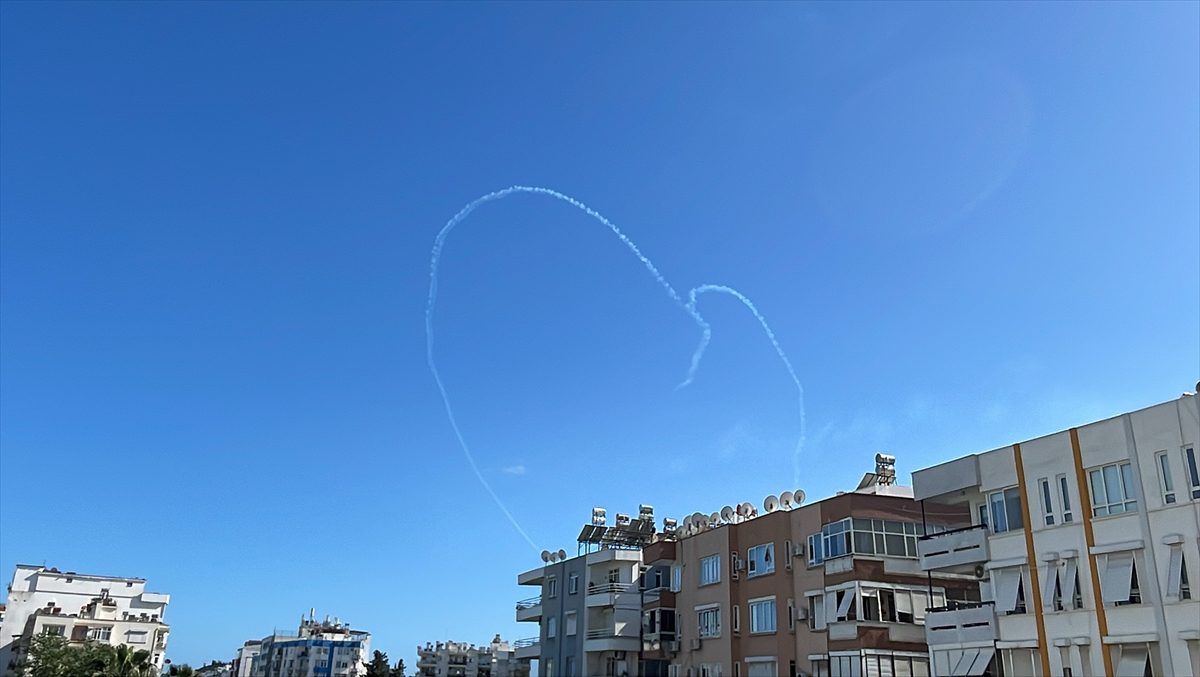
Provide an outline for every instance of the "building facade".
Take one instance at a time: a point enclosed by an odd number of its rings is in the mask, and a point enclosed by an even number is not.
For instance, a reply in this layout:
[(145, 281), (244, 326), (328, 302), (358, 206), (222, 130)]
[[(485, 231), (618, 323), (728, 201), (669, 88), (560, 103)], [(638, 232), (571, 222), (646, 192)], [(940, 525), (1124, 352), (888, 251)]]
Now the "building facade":
[(516, 617), (518, 621), (538, 623), (539, 635), (514, 643), (517, 657), (537, 659), (540, 677), (620, 676), (640, 674), (638, 662), (641, 643), (642, 589), (640, 584), (642, 556), (641, 548), (617, 543), (607, 543), (596, 550), (549, 563), (518, 575), (518, 584), (539, 587), (540, 595), (517, 602)]
[(262, 647), (262, 640), (247, 640), (239, 649), (235, 657), (231, 662), (230, 677), (252, 677), (254, 667), (253, 660), (261, 653)]
[(31, 639), (43, 632), (62, 636), (72, 643), (100, 642), (112, 645), (128, 645), (133, 649), (147, 651), (154, 665), (159, 669), (163, 667), (169, 628), (163, 619), (170, 595), (145, 591), (144, 579), (90, 575), (31, 565), (17, 565), (9, 590), (4, 618), (0, 625), (0, 676), (21, 675)]
[(918, 566), (916, 541), (926, 530), (926, 521), (909, 488), (881, 482), (872, 474), (855, 490), (811, 504), (729, 519), (702, 518), (703, 528), (648, 545), (644, 555), (653, 577), (646, 586), (658, 586), (643, 612), (645, 674), (673, 677), (761, 677), (790, 676), (848, 677), (883, 676), (923, 677), (931, 674), (924, 633), (925, 609), (948, 598), (968, 595), (969, 582), (954, 575), (930, 575)]
[(318, 621), (311, 617), (302, 620), (296, 635), (284, 635), (274, 634), (259, 641), (256, 655), (249, 642), (242, 649), (251, 655), (251, 677), (358, 677), (365, 674), (365, 663), (368, 659), (371, 634), (350, 627), (335, 620)]
[(923, 570), (972, 578), (979, 589), (975, 595), (929, 610), (925, 627), (935, 676), (1165, 676), (1200, 675), (1200, 601), (1193, 587), (1200, 578), (1200, 463), (1197, 453), (1200, 423), (1196, 395), (1186, 394), (1177, 400), (934, 466), (914, 473), (915, 496), (927, 510), (959, 509), (970, 515), (956, 529), (923, 537), (917, 546)]
[(453, 641), (430, 643), (417, 647), (418, 656), (417, 673), (420, 677), (530, 677), (530, 662), (528, 658), (518, 659), (513, 647), (497, 634), (488, 645), (479, 646), (469, 643)]

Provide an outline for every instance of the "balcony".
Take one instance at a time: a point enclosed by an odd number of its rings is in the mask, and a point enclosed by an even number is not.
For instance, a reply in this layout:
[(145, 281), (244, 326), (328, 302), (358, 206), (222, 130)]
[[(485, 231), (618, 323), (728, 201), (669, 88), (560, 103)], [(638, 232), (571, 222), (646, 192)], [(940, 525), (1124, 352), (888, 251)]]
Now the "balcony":
[(666, 588), (654, 588), (656, 589), (647, 590), (642, 593), (642, 605), (644, 609), (660, 608), (675, 608), (676, 593)]
[(545, 577), (545, 567), (539, 567), (519, 574), (517, 579), (518, 585), (542, 585)]
[(627, 593), (632, 593), (636, 599), (635, 604), (640, 607), (640, 592), (636, 583), (611, 582), (599, 584), (589, 584), (586, 602), (586, 607), (594, 607), (615, 606), (618, 597)]
[(989, 560), (988, 531), (985, 525), (974, 525), (969, 527), (923, 536), (918, 539), (917, 548), (921, 569), (928, 571), (970, 567)]
[(655, 542), (643, 548), (643, 563), (647, 565), (670, 562), (674, 561), (676, 557), (676, 542), (673, 540), (667, 540), (663, 539)]
[(524, 659), (536, 659), (540, 657), (540, 641), (538, 637), (534, 637), (517, 640), (513, 643), (515, 658), (519, 660)]
[(925, 620), (925, 629), (926, 641), (929, 646), (994, 642), (998, 637), (998, 625), (993, 602), (960, 604), (928, 610)]
[(639, 627), (633, 623), (615, 623), (606, 627), (596, 628), (588, 630), (585, 636), (584, 652), (621, 651), (637, 652), (640, 646)]
[(537, 596), (516, 602), (516, 619), (518, 622), (529, 621), (540, 621), (542, 614), (542, 600), (541, 596)]
[(828, 637), (829, 641), (840, 640), (863, 640), (866, 645), (875, 645), (884, 641), (896, 643), (908, 643), (921, 644), (925, 643), (925, 630), (922, 626), (910, 623), (906, 623), (871, 621), (840, 621), (828, 624)]

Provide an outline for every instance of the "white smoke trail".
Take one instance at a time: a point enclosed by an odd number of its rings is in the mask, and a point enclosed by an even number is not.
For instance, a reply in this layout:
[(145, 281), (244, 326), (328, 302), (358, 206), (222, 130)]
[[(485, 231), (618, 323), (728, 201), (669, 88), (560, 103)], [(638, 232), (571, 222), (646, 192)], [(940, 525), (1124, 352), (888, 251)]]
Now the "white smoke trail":
[(799, 454), (804, 441), (804, 427), (803, 390), (791, 364), (765, 319), (750, 300), (738, 291), (726, 286), (706, 284), (691, 290), (688, 302), (684, 300), (653, 263), (617, 226), (600, 213), (575, 198), (549, 188), (516, 185), (481, 196), (467, 204), (444, 225), (437, 235), (431, 254), (429, 291), (426, 312), (427, 363), (440, 393), (450, 424), (474, 474), (511, 524), (535, 551), (540, 549), (519, 523), (483, 475), (459, 427), (445, 386), (436, 365), (434, 354), (433, 318), (436, 305), (438, 285), (438, 267), (447, 237), (453, 229), (482, 204), (520, 193), (548, 196), (568, 204), (584, 212), (608, 228), (639, 260), (677, 305), (687, 312), (702, 330), (701, 342), (693, 354), (686, 378), (676, 389), (685, 387), (692, 382), (706, 348), (711, 339), (711, 327), (696, 309), (697, 295), (707, 292), (720, 292), (729, 294), (740, 300), (753, 314), (763, 328), (799, 390), (801, 435), (793, 460), (797, 484), (799, 472)]
[[(800, 457), (806, 437), (806, 418), (804, 404), (804, 390), (792, 364), (765, 318), (750, 299), (735, 289), (722, 285), (704, 284), (690, 290), (687, 306), (694, 315), (699, 316), (696, 306), (699, 295), (708, 292), (724, 293), (733, 296), (747, 308), (758, 321), (775, 350), (797, 390), (800, 433), (793, 455), (793, 486), (799, 486), (800, 478)], [(694, 373), (711, 339), (711, 330), (705, 321), (701, 340), (692, 357), (692, 366), (687, 378), (679, 387), (683, 387), (692, 381)]]

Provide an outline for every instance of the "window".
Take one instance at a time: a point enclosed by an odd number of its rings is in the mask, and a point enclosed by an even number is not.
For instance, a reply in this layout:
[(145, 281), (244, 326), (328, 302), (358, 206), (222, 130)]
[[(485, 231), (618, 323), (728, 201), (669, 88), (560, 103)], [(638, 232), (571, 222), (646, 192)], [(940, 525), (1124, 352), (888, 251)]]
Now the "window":
[(1005, 615), (1027, 613), (1024, 580), (1025, 576), (1022, 567), (1006, 567), (993, 570), (992, 574), (993, 596), (996, 612)]
[(147, 641), (147, 631), (130, 630), (127, 634), (127, 644), (145, 644)]
[(1114, 515), (1137, 510), (1137, 494), (1130, 462), (1107, 465), (1090, 471), (1089, 475), (1094, 517)]
[(109, 641), (111, 634), (111, 626), (89, 627), (87, 634), (87, 639), (93, 641)]
[(1104, 566), (1100, 574), (1103, 603), (1119, 606), (1141, 603), (1140, 586), (1138, 582), (1134, 552), (1115, 552), (1107, 555), (1104, 559)]
[(750, 601), (749, 606), (751, 633), (771, 633), (776, 632), (777, 615), (775, 597)]
[(557, 595), (557, 578), (554, 576), (549, 576), (546, 581), (546, 598), (555, 598)]
[(1170, 466), (1169, 457), (1166, 451), (1156, 453), (1156, 462), (1159, 473), (1159, 483), (1163, 498), (1164, 504), (1173, 504), (1177, 502), (1170, 470)]
[(547, 630), (546, 634), (547, 638), (555, 638), (557, 634), (557, 618), (552, 616), (548, 618), (547, 623)]
[(682, 567), (679, 565), (673, 565), (671, 569), (671, 577), (670, 590), (673, 592), (679, 592), (681, 589)]
[(1186, 574), (1186, 566), (1181, 543), (1170, 546), (1169, 556), (1166, 595), (1175, 600), (1190, 599), (1190, 590), (1187, 590), (1187, 596), (1184, 596), (1184, 587), (1187, 583)]
[(699, 677), (721, 677), (721, 663), (706, 663), (699, 666)]
[(1071, 505), (1068, 482), (1066, 474), (1061, 474), (1056, 476), (1060, 492), (1062, 516), (1062, 521), (1064, 524), (1073, 522), (1073, 515)]
[(1049, 480), (1043, 477), (1039, 482), (1044, 522), (1046, 526), (1052, 526), (1056, 523), (1052, 501), (1052, 494)]
[(565, 677), (577, 677), (575, 669), (575, 656), (567, 656), (565, 660)]
[(774, 543), (768, 543), (755, 546), (749, 549), (747, 553), (748, 565), (748, 576), (752, 577), (772, 573), (775, 571)]
[(618, 673), (618, 659), (614, 656), (607, 656), (605, 660), (605, 677), (617, 677)]
[(810, 567), (820, 564), (824, 561), (823, 550), (823, 537), (821, 533), (808, 536), (808, 563)]
[(736, 633), (740, 631), (740, 605), (734, 603), (731, 608), (731, 627), (733, 632)]
[(776, 660), (772, 657), (768, 658), (762, 657), (746, 658), (747, 666), (747, 677), (780, 677)]
[(43, 633), (48, 635), (59, 636), (65, 636), (65, 625), (45, 625), (43, 628)]
[(832, 592), (832, 601), (837, 603), (834, 616), (835, 621), (854, 621), (858, 620), (858, 616), (857, 607), (855, 603), (856, 593), (856, 588), (850, 588)]
[[(1023, 529), (1024, 527), (1019, 490), (1014, 487), (1000, 491), (994, 492), (988, 495), (987, 511), (993, 533), (1001, 533)], [(983, 524), (989, 523), (984, 519)]]
[(1185, 470), (1186, 469), (1191, 490), (1191, 497), (1194, 499), (1200, 499), (1200, 468), (1198, 468), (1197, 460), (1195, 451), (1193, 447), (1188, 447), (1184, 449)]
[[(826, 525), (822, 530), (822, 549), (821, 554), (825, 560), (852, 554), (879, 555), (883, 556), (916, 558), (916, 548), (917, 536), (924, 534), (924, 528), (916, 523), (876, 519), (848, 518)], [(815, 550), (810, 538), (810, 550)]]
[(718, 605), (697, 610), (698, 614), (697, 622), (698, 636), (702, 638), (714, 638), (720, 636), (720, 609)]
[(620, 582), (620, 568), (612, 568), (608, 570), (606, 579), (608, 583), (613, 584)]
[(573, 595), (578, 593), (578, 588), (579, 578), (578, 574), (573, 573), (569, 575), (568, 582), (568, 594)]
[(569, 636), (573, 636), (577, 634), (577, 612), (569, 612), (564, 616), (565, 624), (565, 635)]
[(788, 626), (789, 630), (794, 630), (796, 617), (795, 604), (793, 599), (788, 599), (787, 604), (787, 612)]
[(700, 560), (699, 584), (702, 585), (714, 584), (720, 581), (720, 555), (711, 555)]
[(823, 595), (813, 595), (808, 597), (808, 626), (810, 630), (821, 630), (826, 628), (826, 624), (825, 599)]

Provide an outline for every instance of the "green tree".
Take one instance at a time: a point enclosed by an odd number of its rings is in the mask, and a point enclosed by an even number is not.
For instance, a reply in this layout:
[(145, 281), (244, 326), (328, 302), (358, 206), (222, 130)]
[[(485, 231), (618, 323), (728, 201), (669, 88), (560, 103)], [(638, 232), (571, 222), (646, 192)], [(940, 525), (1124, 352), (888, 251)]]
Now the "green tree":
[(395, 666), (389, 671), (389, 677), (406, 677), (405, 673), (406, 669), (404, 661), (401, 657), (397, 662)]
[(170, 677), (194, 677), (195, 671), (189, 664), (181, 664), (179, 665), (172, 665), (167, 672)]
[(388, 658), (386, 653), (377, 650), (373, 652), (373, 656), (370, 662), (366, 664), (366, 677), (389, 677), (390, 667)]

